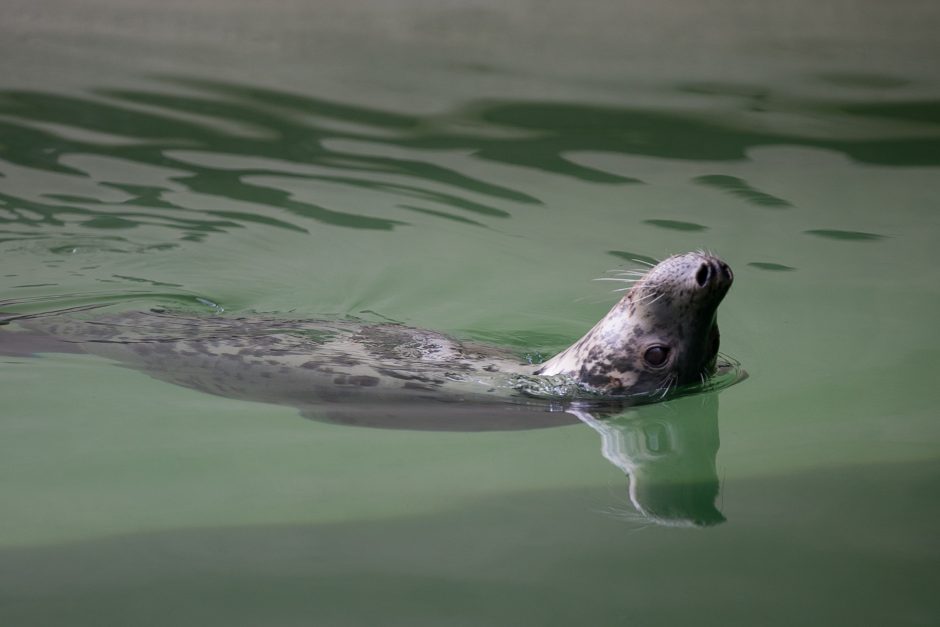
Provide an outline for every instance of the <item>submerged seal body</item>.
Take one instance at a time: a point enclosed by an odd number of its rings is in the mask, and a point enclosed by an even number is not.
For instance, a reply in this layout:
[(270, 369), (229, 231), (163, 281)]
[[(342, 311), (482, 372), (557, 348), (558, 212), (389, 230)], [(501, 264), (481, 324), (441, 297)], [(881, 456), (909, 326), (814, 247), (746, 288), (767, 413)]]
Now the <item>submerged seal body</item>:
[(92, 317), (51, 313), (6, 318), (28, 332), (0, 333), (0, 353), (85, 352), (110, 358), (172, 383), (226, 397), (295, 406), (306, 416), (348, 423), (409, 428), (528, 428), (576, 421), (571, 415), (549, 410), (544, 398), (582, 396), (635, 403), (663, 398), (675, 387), (704, 381), (714, 370), (719, 341), (715, 311), (733, 281), (729, 267), (718, 258), (701, 252), (673, 256), (651, 268), (585, 336), (544, 364), (532, 364), (504, 349), (461, 342), (438, 333), (394, 324), (372, 324), (354, 320), (304, 321), (264, 318), (184, 315), (162, 310), (101, 315)]

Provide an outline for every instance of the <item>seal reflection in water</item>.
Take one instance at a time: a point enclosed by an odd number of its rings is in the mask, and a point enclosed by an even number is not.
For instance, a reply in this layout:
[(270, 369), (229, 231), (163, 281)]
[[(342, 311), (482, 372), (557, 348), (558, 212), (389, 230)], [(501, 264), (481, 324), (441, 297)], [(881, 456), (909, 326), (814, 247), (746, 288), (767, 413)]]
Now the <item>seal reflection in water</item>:
[[(670, 257), (650, 269), (607, 314), (577, 342), (543, 364), (529, 364), (518, 355), (497, 347), (461, 342), (438, 333), (389, 323), (372, 324), (356, 320), (289, 320), (259, 317), (198, 316), (159, 309), (142, 312), (53, 312), (5, 316), (10, 329), (0, 334), (0, 353), (85, 352), (109, 358), (166, 381), (219, 396), (295, 406), (305, 417), (341, 423), (388, 428), (461, 430), (530, 429), (583, 421), (597, 429), (608, 442), (611, 425), (598, 422), (600, 416), (628, 405), (661, 400), (680, 387), (705, 383), (715, 372), (719, 343), (716, 310), (734, 279), (726, 263), (707, 253), (689, 253)], [(626, 447), (617, 464), (634, 477), (631, 495), (640, 493), (639, 449)]]
[(628, 520), (637, 519), (663, 526), (682, 527), (702, 527), (716, 525), (726, 520), (714, 503), (719, 495), (719, 481), (716, 469), (716, 457), (720, 445), (718, 423), (718, 397), (715, 391), (704, 394), (679, 398), (667, 402), (630, 409), (618, 415), (603, 418), (599, 414), (572, 408), (568, 410), (600, 434), (602, 456), (628, 476), (628, 497), (638, 516), (611, 509), (611, 513)]

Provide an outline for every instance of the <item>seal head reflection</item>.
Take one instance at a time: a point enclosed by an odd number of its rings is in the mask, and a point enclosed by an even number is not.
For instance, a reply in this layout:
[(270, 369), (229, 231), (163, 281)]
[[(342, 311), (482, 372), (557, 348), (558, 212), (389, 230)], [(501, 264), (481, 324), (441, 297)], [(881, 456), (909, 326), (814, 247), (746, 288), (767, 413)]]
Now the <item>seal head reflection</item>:
[(628, 497), (638, 513), (649, 522), (663, 526), (686, 527), (704, 527), (719, 524), (726, 520), (715, 504), (720, 487), (716, 469), (716, 457), (719, 447), (718, 416), (718, 400), (716, 393), (685, 397), (664, 403), (639, 407), (601, 421), (588, 411), (573, 409), (567, 410), (601, 434), (603, 456), (628, 476)]

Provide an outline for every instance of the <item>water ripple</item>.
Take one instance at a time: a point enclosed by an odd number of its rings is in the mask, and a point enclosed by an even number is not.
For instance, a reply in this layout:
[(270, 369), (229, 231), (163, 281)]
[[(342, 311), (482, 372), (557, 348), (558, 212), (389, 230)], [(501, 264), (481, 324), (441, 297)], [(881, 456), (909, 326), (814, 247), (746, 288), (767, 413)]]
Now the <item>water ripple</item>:
[[(16, 192), (25, 185), (5, 184), (0, 197), (0, 223), (31, 227), (77, 225), (98, 230), (122, 231), (146, 224), (177, 231), (182, 239), (199, 241), (208, 235), (254, 224), (306, 233), (319, 224), (343, 228), (386, 231), (408, 225), (407, 215), (471, 226), (492, 226), (521, 206), (540, 206), (543, 200), (517, 183), (510, 170), (487, 179), (442, 164), (433, 153), (447, 150), (497, 167), (516, 166), (593, 183), (618, 184), (637, 182), (637, 178), (570, 161), (566, 154), (594, 152), (709, 162), (746, 160), (749, 151), (758, 147), (792, 145), (836, 151), (857, 162), (899, 166), (940, 165), (940, 139), (935, 126), (940, 117), (940, 103), (933, 101), (820, 102), (787, 100), (759, 86), (679, 85), (686, 93), (743, 99), (747, 109), (785, 109), (815, 123), (797, 131), (733, 118), (702, 108), (695, 111), (572, 103), (501, 101), (473, 103), (442, 115), (405, 114), (276, 90), (207, 80), (171, 77), (167, 82), (198, 94), (150, 90), (94, 89), (86, 97), (24, 90), (0, 91), (1, 176), (9, 183), (29, 172), (44, 172), (76, 181), (85, 179), (99, 192), (72, 193), (50, 181), (43, 192)], [(693, 180), (762, 207), (786, 208), (792, 204), (737, 177), (711, 173)], [(330, 187), (376, 192), (381, 200), (369, 216), (322, 193)], [(647, 223), (666, 228), (703, 228), (661, 220)], [(826, 115), (854, 121), (848, 128)]]

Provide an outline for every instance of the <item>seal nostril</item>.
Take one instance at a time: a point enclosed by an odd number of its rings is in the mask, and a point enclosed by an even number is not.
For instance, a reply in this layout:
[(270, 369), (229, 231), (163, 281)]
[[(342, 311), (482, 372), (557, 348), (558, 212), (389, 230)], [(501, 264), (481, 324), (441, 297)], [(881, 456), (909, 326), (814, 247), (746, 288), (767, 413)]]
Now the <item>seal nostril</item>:
[(708, 264), (703, 263), (700, 267), (695, 276), (695, 280), (700, 287), (704, 287), (707, 283), (709, 279), (710, 271)]
[(719, 266), (722, 274), (725, 279), (729, 281), (733, 280), (733, 276), (731, 271), (728, 265), (724, 263), (720, 263)]

